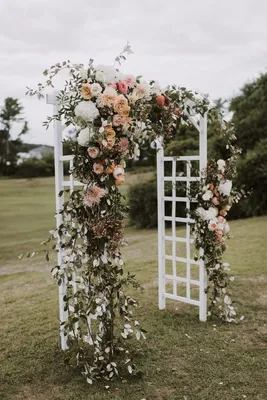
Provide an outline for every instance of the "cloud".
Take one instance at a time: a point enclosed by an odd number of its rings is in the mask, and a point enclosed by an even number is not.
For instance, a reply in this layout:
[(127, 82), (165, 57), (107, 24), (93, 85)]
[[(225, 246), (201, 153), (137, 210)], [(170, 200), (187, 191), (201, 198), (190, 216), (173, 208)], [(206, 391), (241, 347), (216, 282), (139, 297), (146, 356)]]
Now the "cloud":
[(11, 0), (0, 3), (1, 24), (0, 29), (0, 45), (1, 49), (0, 62), (0, 105), (6, 96), (19, 97), (24, 106), (31, 130), (26, 140), (45, 143), (53, 143), (53, 130), (45, 131), (41, 122), (52, 112), (51, 107), (35, 99), (24, 96), (26, 86), (35, 86), (42, 78), (42, 71), (53, 63), (67, 59), (77, 62), (87, 63), (89, 58), (95, 58), (96, 64), (111, 63), (128, 39), (135, 53), (127, 61), (122, 67), (124, 72), (143, 75), (149, 79), (158, 79), (163, 85), (174, 83), (210, 94), (212, 98), (221, 97), (229, 97), (234, 93), (246, 82), (265, 69), (267, 57), (266, 51), (267, 33), (266, 17), (267, 5), (265, 1), (241, 0), (218, 2), (211, 0), (186, 0), (169, 0), (165, 2), (157, 0), (99, 0), (95, 2), (88, 0), (22, 0)]

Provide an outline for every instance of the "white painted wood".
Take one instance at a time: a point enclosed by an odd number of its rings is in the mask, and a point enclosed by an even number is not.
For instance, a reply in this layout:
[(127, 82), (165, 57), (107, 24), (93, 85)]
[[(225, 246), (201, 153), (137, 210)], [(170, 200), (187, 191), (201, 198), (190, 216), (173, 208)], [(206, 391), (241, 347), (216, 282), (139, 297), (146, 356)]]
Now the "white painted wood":
[[(200, 181), (207, 164), (207, 116), (196, 115), (194, 111), (192, 114), (187, 113), (190, 120), (199, 132), (199, 155), (187, 156), (165, 156), (161, 146), (157, 156), (158, 192), (158, 239), (159, 259), (158, 263), (159, 271), (159, 309), (165, 308), (166, 299), (171, 299), (194, 305), (199, 307), (199, 317), (201, 321), (206, 321), (207, 315), (207, 297), (206, 293), (207, 281), (207, 276), (204, 261), (191, 259), (191, 245), (194, 241), (191, 237), (191, 226), (195, 221), (189, 216), (190, 212), (191, 203), (196, 202), (196, 199), (190, 199), (190, 195), (191, 183)], [(176, 202), (183, 202), (188, 210), (187, 217), (182, 217), (176, 216)], [(176, 162), (186, 162), (186, 176), (176, 176)], [(186, 186), (186, 196), (180, 197), (176, 196), (176, 188), (177, 182), (185, 182)], [(185, 223), (186, 231), (185, 238), (176, 236), (176, 222)], [(186, 257), (181, 257), (176, 255), (177, 243), (185, 243), (186, 247)], [(186, 268), (186, 276), (177, 276), (176, 272), (176, 262), (184, 263)], [(199, 176), (191, 176), (191, 161), (199, 161)], [(191, 299), (191, 285), (199, 286), (199, 300)], [(186, 295), (181, 297), (177, 291), (177, 283), (181, 282), (186, 284)], [(191, 279), (191, 265), (196, 265), (199, 269), (199, 280)], [(165, 196), (164, 191), (164, 182), (172, 182), (172, 196)], [(171, 176), (165, 176), (164, 171), (164, 162), (172, 162), (172, 171)], [(171, 216), (165, 216), (165, 202), (172, 202)], [(165, 267), (165, 260), (171, 261), (172, 270), (172, 274), (166, 274)], [(171, 255), (166, 254), (165, 245), (166, 240), (171, 242)], [(166, 235), (165, 221), (171, 222), (171, 235)], [(172, 283), (172, 293), (168, 293), (166, 286), (166, 279)]]
[[(59, 198), (59, 192), (63, 190), (63, 182), (64, 178), (63, 167), (63, 162), (59, 161), (62, 156), (63, 149), (62, 142), (62, 126), (60, 121), (54, 120), (54, 154), (55, 176), (55, 187), (56, 209), (56, 223), (57, 229), (62, 222), (62, 218), (59, 212), (62, 208), (64, 201), (64, 194)], [(64, 301), (63, 299), (66, 293), (66, 282), (62, 278), (62, 283), (59, 287), (59, 318), (61, 323), (65, 322), (68, 317), (68, 312), (64, 310)], [(58, 112), (58, 106), (57, 102), (56, 95), (47, 95), (46, 100), (47, 104), (53, 104), (53, 115), (56, 115)], [(60, 339), (60, 345), (62, 350), (66, 350), (68, 348), (67, 343), (67, 339), (64, 333), (62, 325), (60, 325), (59, 335)], [(62, 264), (62, 256), (61, 251), (58, 251), (57, 256), (57, 262), (60, 267)]]
[(165, 211), (164, 198), (164, 160), (163, 158), (164, 154), (162, 145), (160, 139), (156, 140), (157, 148), (157, 187), (158, 209), (158, 301), (160, 310), (165, 309), (165, 295), (164, 297), (165, 289), (165, 242), (164, 238), (165, 232), (165, 224), (164, 217)]

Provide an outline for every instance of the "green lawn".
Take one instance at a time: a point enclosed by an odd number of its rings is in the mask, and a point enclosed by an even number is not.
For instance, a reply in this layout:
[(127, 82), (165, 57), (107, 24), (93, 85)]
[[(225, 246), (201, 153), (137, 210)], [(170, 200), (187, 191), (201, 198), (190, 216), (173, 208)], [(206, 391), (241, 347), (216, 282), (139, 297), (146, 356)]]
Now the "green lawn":
[[(123, 383), (113, 382), (107, 391), (102, 385), (89, 387), (80, 375), (63, 364), (63, 355), (57, 345), (58, 324), (57, 299), (57, 288), (50, 275), (51, 265), (45, 263), (41, 257), (20, 261), (15, 257), (22, 252), (40, 247), (39, 243), (46, 237), (47, 231), (54, 227), (54, 196), (53, 179), (44, 178), (36, 180), (0, 180), (1, 205), (0, 210), (1, 231), (0, 236), (0, 293), (1, 325), (0, 358), (0, 399), (21, 400), (142, 400), (212, 400), (267, 399), (267, 294), (266, 290), (267, 280), (266, 262), (267, 258), (267, 217), (256, 218), (230, 222), (234, 238), (230, 241), (226, 256), (236, 277), (233, 287), (240, 315), (246, 316), (243, 322), (237, 325), (224, 325), (212, 320), (205, 324), (198, 321), (197, 308), (174, 302), (168, 302), (166, 311), (158, 311), (157, 306), (157, 231), (127, 229), (125, 234), (130, 244), (124, 251), (127, 267), (136, 274), (143, 286), (143, 291), (134, 295), (141, 300), (136, 316), (148, 332), (147, 339), (138, 350), (135, 346), (136, 362), (143, 376)], [(128, 174), (128, 184), (140, 180), (138, 176)], [(141, 174), (142, 179), (147, 179), (151, 173)]]

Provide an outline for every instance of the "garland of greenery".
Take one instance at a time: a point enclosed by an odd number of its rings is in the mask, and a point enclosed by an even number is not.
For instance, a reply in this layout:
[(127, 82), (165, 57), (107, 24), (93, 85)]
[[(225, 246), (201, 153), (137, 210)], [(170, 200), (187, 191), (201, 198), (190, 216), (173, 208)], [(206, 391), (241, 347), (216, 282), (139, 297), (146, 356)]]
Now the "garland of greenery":
[[(50, 117), (44, 124), (48, 126), (52, 121), (63, 119), (66, 125), (75, 125), (78, 138), (70, 143), (74, 157), (73, 175), (83, 184), (83, 188), (72, 192), (61, 211), (62, 222), (58, 229), (51, 232), (50, 238), (57, 242), (52, 248), (62, 253), (62, 265), (58, 265), (53, 268), (53, 274), (60, 286), (63, 279), (67, 285), (67, 293), (64, 299), (69, 318), (64, 324), (69, 346), (69, 358), (74, 360), (89, 384), (101, 378), (108, 380), (123, 373), (124, 368), (132, 375), (135, 368), (126, 345), (127, 338), (135, 337), (139, 340), (145, 338), (145, 332), (134, 318), (133, 310), (138, 303), (124, 292), (124, 287), (130, 285), (139, 287), (132, 274), (125, 275), (123, 269), (124, 264), (120, 249), (123, 244), (124, 215), (127, 209), (123, 203), (123, 198), (117, 187), (124, 182), (126, 161), (138, 155), (140, 146), (147, 139), (152, 141), (159, 137), (165, 142), (173, 136), (181, 122), (188, 123), (185, 113), (188, 99), (193, 99), (195, 112), (203, 115), (209, 108), (208, 100), (197, 97), (190, 91), (172, 86), (163, 91), (155, 81), (147, 82), (141, 77), (124, 76), (115, 67), (99, 66), (95, 68), (91, 59), (87, 68), (82, 65), (73, 65), (68, 61), (56, 64), (43, 73), (47, 78), (45, 85), (39, 84), (37, 90), (28, 89), (27, 94), (41, 98), (45, 89), (53, 86), (53, 78), (64, 69), (69, 70), (70, 76), (57, 98), (61, 107), (59, 113)], [(221, 160), (217, 169), (214, 162), (208, 167), (206, 175), (201, 184), (201, 191), (197, 196), (200, 207), (196, 215), (195, 233), (197, 249), (204, 246), (206, 266), (212, 291), (212, 306), (209, 311), (213, 313), (215, 307), (220, 310), (219, 315), (230, 322), (234, 313), (231, 301), (227, 301), (226, 287), (228, 283), (227, 267), (221, 260), (225, 245), (224, 236), (219, 239), (219, 224), (224, 223), (223, 233), (227, 231), (225, 221), (221, 222), (216, 214), (212, 214), (212, 218), (204, 218), (204, 212), (211, 213), (214, 196), (219, 199), (218, 210), (221, 214), (230, 205), (230, 196), (220, 191), (221, 184), (227, 185), (233, 174), (237, 151), (229, 144), (232, 154), (225, 164)], [(128, 44), (115, 60), (120, 63), (131, 50)], [(210, 229), (210, 220), (217, 217), (217, 231)], [(222, 130), (230, 133), (230, 128), (222, 122)], [(76, 276), (77, 292), (73, 288), (73, 276)]]

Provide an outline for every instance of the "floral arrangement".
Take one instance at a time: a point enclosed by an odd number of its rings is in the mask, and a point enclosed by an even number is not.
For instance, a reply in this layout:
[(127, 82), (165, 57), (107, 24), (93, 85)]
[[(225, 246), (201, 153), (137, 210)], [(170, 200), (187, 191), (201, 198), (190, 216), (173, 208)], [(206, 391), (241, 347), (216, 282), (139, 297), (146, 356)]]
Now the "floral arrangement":
[[(234, 280), (234, 276), (229, 275), (229, 263), (223, 261), (223, 254), (227, 247), (226, 242), (230, 237), (230, 227), (227, 221), (227, 215), (233, 203), (239, 201), (242, 194), (233, 189), (232, 181), (236, 174), (236, 161), (241, 151), (235, 144), (236, 138), (233, 124), (222, 122), (221, 129), (221, 134), (228, 139), (226, 147), (229, 152), (229, 157), (225, 160), (219, 159), (217, 162), (214, 160), (209, 161), (206, 171), (203, 171), (203, 176), (196, 196), (198, 207), (194, 212), (195, 223), (193, 227), (196, 249), (203, 249), (206, 270), (207, 270), (209, 281), (208, 293), (210, 294), (209, 311), (209, 315), (217, 315), (221, 319), (228, 322), (232, 322), (236, 321), (236, 311), (232, 302), (229, 290), (229, 283)], [(198, 253), (196, 258), (200, 257)]]
[[(61, 210), (62, 222), (58, 229), (52, 231), (49, 240), (54, 239), (57, 243), (52, 247), (62, 253), (62, 265), (58, 265), (53, 268), (53, 274), (60, 285), (63, 279), (67, 285), (67, 294), (64, 299), (69, 318), (64, 324), (70, 350), (69, 358), (77, 364), (89, 384), (101, 378), (108, 380), (121, 374), (125, 368), (131, 375), (135, 368), (125, 341), (134, 337), (138, 340), (145, 338), (145, 332), (134, 317), (133, 310), (137, 305), (136, 301), (124, 291), (125, 286), (131, 285), (139, 287), (132, 274), (124, 275), (120, 248), (125, 243), (123, 237), (125, 207), (118, 186), (124, 183), (126, 161), (138, 155), (140, 143), (148, 139), (152, 141), (159, 137), (165, 141), (171, 138), (180, 123), (188, 121), (184, 113), (187, 108), (187, 99), (195, 100), (195, 112), (204, 114), (208, 109), (208, 99), (199, 99), (184, 88), (169, 87), (163, 90), (156, 81), (147, 82), (141, 77), (125, 76), (116, 67), (102, 66), (95, 67), (92, 59), (86, 68), (82, 64), (74, 65), (68, 61), (56, 64), (43, 73), (47, 78), (45, 85), (39, 84), (37, 90), (28, 89), (27, 94), (41, 98), (45, 89), (53, 86), (53, 78), (64, 69), (69, 70), (70, 76), (56, 98), (61, 106), (59, 113), (48, 118), (44, 124), (48, 126), (52, 121), (63, 118), (66, 125), (75, 125), (78, 140), (71, 140), (71, 146), (74, 157), (73, 175), (83, 184), (83, 188), (73, 191)], [(204, 245), (207, 253), (207, 268), (210, 272), (209, 276), (214, 288), (213, 300), (216, 300), (222, 290), (217, 288), (221, 282), (211, 254), (204, 243), (207, 238), (213, 248), (218, 249), (218, 261), (224, 246), (224, 236), (227, 232), (228, 226), (224, 218), (229, 202), (229, 190), (230, 186), (228, 162), (224, 167), (221, 161), (216, 171), (214, 166), (209, 167), (207, 175), (203, 193), (199, 198), (200, 207), (197, 213), (195, 230), (197, 247)], [(128, 43), (123, 51), (115, 60), (120, 63), (132, 51)], [(76, 291), (73, 290), (73, 276), (76, 276)], [(220, 263), (220, 274), (225, 276)]]

